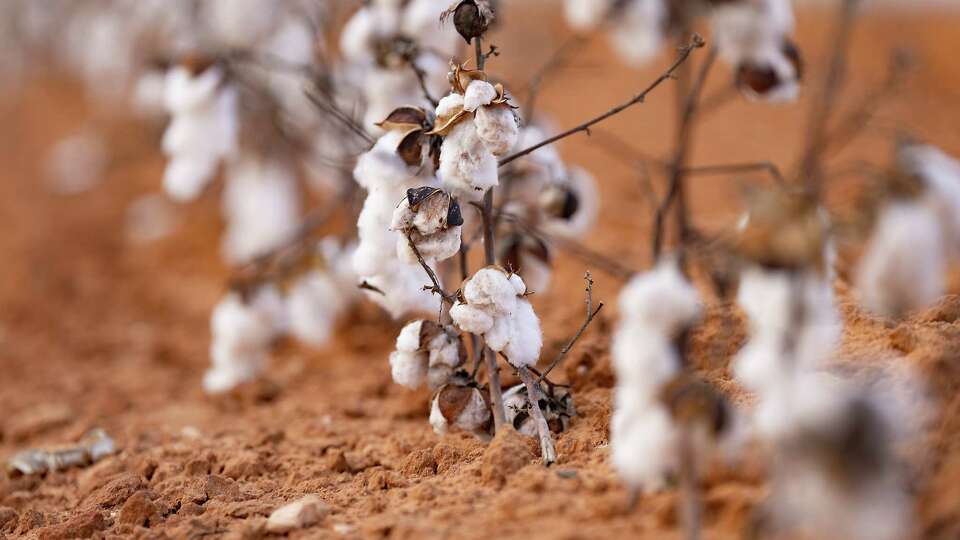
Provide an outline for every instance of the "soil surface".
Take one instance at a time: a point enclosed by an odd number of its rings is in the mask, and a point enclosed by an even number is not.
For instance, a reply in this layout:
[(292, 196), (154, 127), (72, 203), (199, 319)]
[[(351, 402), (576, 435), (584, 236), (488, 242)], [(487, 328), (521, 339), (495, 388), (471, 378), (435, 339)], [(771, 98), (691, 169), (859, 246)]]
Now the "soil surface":
[[(579, 415), (557, 441), (559, 463), (543, 468), (534, 442), (513, 434), (485, 443), (467, 435), (435, 436), (427, 422), (429, 395), (392, 385), (386, 358), (400, 325), (366, 305), (344, 320), (334, 344), (318, 351), (288, 341), (278, 345), (268, 377), (224, 398), (205, 397), (199, 383), (208, 361), (210, 310), (222, 293), (228, 270), (220, 261), (218, 192), (178, 210), (179, 226), (172, 235), (151, 243), (134, 243), (124, 234), (128, 207), (138, 196), (158, 190), (164, 162), (159, 150), (159, 128), (85, 105), (80, 86), (47, 74), (4, 103), (0, 141), (0, 459), (26, 448), (73, 442), (94, 426), (115, 437), (121, 452), (92, 466), (35, 477), (0, 477), (0, 537), (30, 537), (256, 538), (265, 535), (266, 515), (283, 504), (316, 493), (330, 508), (320, 523), (289, 536), (328, 538), (679, 538), (674, 491), (642, 497), (633, 513), (626, 510), (627, 492), (609, 468), (607, 446), (612, 384), (608, 347), (619, 282), (595, 266), (561, 252), (551, 291), (533, 296), (546, 333), (544, 358), (551, 358), (582, 321), (582, 273), (590, 267), (597, 281), (594, 297), (610, 304), (567, 360), (556, 379), (572, 383)], [(846, 320), (845, 361), (859, 369), (893, 362), (916, 367), (926, 379), (939, 412), (913, 450), (925, 457), (915, 472), (917, 538), (960, 538), (960, 298), (954, 297), (899, 324), (875, 319), (855, 308), (842, 277), (837, 283)], [(850, 109), (882, 82), (890, 49), (908, 43), (919, 63), (907, 87), (879, 115), (870, 130), (830, 161), (838, 169), (859, 160), (886, 161), (893, 131), (899, 126), (960, 155), (960, 72), (956, 64), (958, 15), (869, 14), (856, 31), (848, 87), (835, 106)], [(648, 265), (651, 209), (637, 170), (613, 155), (610, 133), (645, 154), (664, 155), (672, 146), (672, 91), (665, 85), (641, 105), (601, 126), (590, 138), (580, 134), (559, 144), (564, 157), (593, 171), (605, 196), (602, 217), (588, 244), (637, 270)], [(789, 170), (802, 148), (812, 83), (799, 104), (772, 107), (735, 101), (706, 116), (696, 133), (694, 164), (769, 160)], [(667, 54), (645, 70), (628, 70), (612, 58), (603, 39), (595, 39), (546, 85), (540, 105), (560, 127), (572, 125), (631, 96), (668, 64)], [(55, 195), (45, 186), (43, 159), (55, 141), (91, 123), (110, 136), (113, 159), (106, 178), (93, 190), (74, 196)], [(508, 11), (510, 26), (494, 39), (503, 54), (489, 65), (522, 93), (523, 84), (566, 35), (560, 17), (537, 2), (534, 7)], [(713, 473), (705, 485), (707, 538), (737, 538), (765, 491), (761, 472), (750, 462), (744, 468)], [(713, 304), (693, 349), (705, 373), (736, 396), (726, 365), (744, 339), (742, 320), (732, 307)], [(696, 224), (707, 231), (728, 227), (738, 212), (739, 182), (766, 181), (761, 177), (699, 177), (690, 188)], [(804, 12), (797, 37), (806, 55), (809, 81), (822, 81), (829, 23), (822, 13)], [(855, 177), (842, 177), (828, 187), (833, 207), (849, 203), (859, 183)], [(707, 96), (729, 83), (730, 68), (720, 65), (709, 82)]]

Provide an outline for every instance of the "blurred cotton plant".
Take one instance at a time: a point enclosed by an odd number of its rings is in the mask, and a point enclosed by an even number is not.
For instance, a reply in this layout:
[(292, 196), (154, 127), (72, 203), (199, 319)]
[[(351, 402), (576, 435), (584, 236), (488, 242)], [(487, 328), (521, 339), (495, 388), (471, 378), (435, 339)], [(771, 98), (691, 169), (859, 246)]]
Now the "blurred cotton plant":
[(665, 0), (565, 0), (565, 14), (570, 25), (580, 33), (605, 29), (616, 52), (628, 65), (642, 65), (660, 52), (669, 39), (679, 34), (683, 40), (699, 16), (707, 17), (712, 31), (713, 46), (717, 48), (722, 58), (734, 67), (735, 86), (749, 99), (769, 101), (790, 101), (797, 97), (803, 73), (802, 61), (797, 48), (790, 38), (794, 25), (794, 20), (790, 0), (684, 0), (677, 2)]
[(884, 177), (878, 193), (879, 206), (873, 233), (867, 244), (856, 273), (856, 284), (860, 299), (866, 308), (882, 316), (896, 318), (933, 303), (945, 293), (948, 262), (956, 261), (960, 229), (960, 163), (935, 147), (913, 143), (902, 143), (898, 149), (894, 168)]

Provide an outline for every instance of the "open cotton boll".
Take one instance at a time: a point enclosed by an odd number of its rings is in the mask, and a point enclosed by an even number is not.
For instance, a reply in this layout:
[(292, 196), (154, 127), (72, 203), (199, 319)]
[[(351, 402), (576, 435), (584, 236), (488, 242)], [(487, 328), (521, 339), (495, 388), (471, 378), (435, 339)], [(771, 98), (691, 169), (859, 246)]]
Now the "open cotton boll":
[(664, 42), (668, 19), (668, 9), (664, 0), (632, 0), (622, 11), (618, 12), (610, 32), (611, 43), (618, 54), (627, 64), (635, 66), (641, 65), (653, 58), (660, 50)]
[(477, 132), (476, 124), (471, 119), (457, 123), (444, 138), (441, 147), (438, 175), (446, 190), (466, 199), (475, 201), (479, 200), (487, 189), (498, 186), (498, 163), (496, 157), (490, 152)]
[(217, 163), (222, 159), (232, 156), (237, 148), (238, 127), (237, 108), (238, 96), (235, 88), (224, 86), (222, 69), (213, 65), (194, 77), (186, 67), (178, 66), (168, 72), (165, 82), (165, 102), (172, 119), (163, 136), (162, 149), (171, 160), (164, 175), (164, 186), (170, 196), (178, 200), (190, 200), (196, 197), (207, 185), (215, 172)]
[(491, 153), (495, 156), (503, 156), (516, 146), (519, 135), (519, 128), (516, 116), (512, 108), (507, 104), (491, 106), (485, 106), (477, 109), (474, 120), (476, 127), (477, 135)]
[(295, 234), (299, 226), (299, 197), (294, 176), (286, 167), (278, 163), (249, 159), (244, 159), (232, 165), (229, 170), (223, 201), (223, 209), (227, 222), (227, 230), (223, 242), (224, 259), (234, 263), (242, 263), (281, 245)]
[(480, 108), (491, 104), (498, 94), (496, 88), (491, 84), (482, 80), (474, 80), (470, 82), (465, 91), (463, 101), (463, 109), (470, 112), (475, 112)]
[(273, 287), (265, 287), (253, 293), (246, 302), (238, 292), (229, 292), (214, 309), (211, 318), (212, 341), (210, 350), (212, 365), (204, 376), (203, 384), (207, 393), (221, 393), (237, 385), (251, 380), (260, 374), (266, 365), (271, 341), (284, 324), (282, 320), (282, 299)]
[(521, 434), (530, 437), (536, 437), (538, 434), (537, 427), (529, 413), (529, 403), (525, 385), (519, 384), (509, 389), (503, 393), (502, 398), (506, 422), (511, 425)]
[(404, 264), (394, 259), (390, 271), (360, 278), (384, 293), (368, 290), (363, 291), (367, 298), (387, 311), (394, 319), (398, 319), (408, 313), (423, 313), (436, 315), (440, 309), (440, 297), (427, 290), (423, 290), (423, 286), (429, 283), (429, 278), (419, 264)]
[(457, 302), (450, 308), (450, 316), (457, 327), (466, 332), (482, 334), (487, 345), (493, 350), (504, 354), (513, 366), (531, 366), (536, 364), (542, 347), (542, 334), (539, 321), (530, 303), (522, 296), (526, 290), (526, 286), (521, 278), (515, 274), (509, 275), (499, 267), (487, 267), (479, 271), (467, 281), (463, 288), (464, 302)]
[(488, 436), (492, 420), (490, 407), (483, 395), (477, 388), (452, 384), (448, 384), (441, 388), (433, 399), (429, 420), (436, 434), (444, 434), (457, 429), (469, 432), (479, 436)]
[(960, 240), (960, 162), (937, 148), (927, 145), (911, 144), (900, 149), (898, 157), (906, 171), (920, 176), (928, 190), (927, 200), (930, 205), (935, 208), (942, 222), (945, 234), (945, 240), (951, 256), (959, 255), (957, 245)]
[(650, 271), (636, 276), (630, 280), (622, 290), (618, 299), (623, 321), (629, 324), (644, 325), (654, 331), (669, 337), (696, 320), (701, 312), (702, 305), (698, 292), (682, 274), (674, 260), (666, 259)]
[(579, 167), (570, 167), (565, 180), (553, 183), (547, 186), (540, 192), (538, 201), (545, 218), (541, 228), (551, 236), (558, 236), (566, 238), (578, 238), (586, 234), (596, 221), (599, 212), (600, 198), (594, 177), (587, 171)]
[(929, 207), (918, 202), (893, 202), (883, 209), (856, 272), (856, 286), (861, 300), (867, 309), (886, 317), (899, 317), (909, 311), (929, 305), (944, 294), (946, 263), (944, 259), (944, 244), (940, 226), (936, 216)]
[(564, 14), (567, 21), (574, 30), (581, 31), (585, 31), (592, 30), (601, 24), (609, 12), (612, 4), (612, 0), (565, 0), (564, 5)]
[(664, 406), (641, 395), (634, 395), (632, 388), (617, 386), (614, 397), (614, 412), (611, 418), (610, 439), (610, 458), (612, 466), (623, 481), (631, 487), (648, 491), (655, 491), (665, 488), (668, 476), (678, 469), (676, 446), (677, 433), (667, 410)]
[(290, 332), (296, 338), (310, 345), (317, 347), (325, 345), (330, 339), (339, 316), (349, 305), (350, 299), (343, 291), (340, 284), (326, 272), (314, 270), (301, 277), (293, 283), (288, 294), (287, 303)]
[(395, 382), (411, 389), (417, 389), (426, 381), (431, 389), (435, 390), (448, 383), (455, 371), (465, 361), (465, 351), (458, 336), (447, 329), (432, 321), (420, 320), (407, 324), (401, 331), (396, 341), (396, 349), (390, 356), (391, 373)]
[[(418, 262), (416, 254), (410, 244), (411, 240), (423, 258), (428, 261), (443, 261), (457, 254), (461, 244), (461, 226), (460, 209), (458, 203), (444, 192), (434, 192), (411, 207), (409, 197), (404, 199), (394, 211), (390, 229), (401, 232), (397, 239), (397, 253), (400, 260), (410, 263)], [(452, 224), (447, 221), (452, 218), (457, 222)]]

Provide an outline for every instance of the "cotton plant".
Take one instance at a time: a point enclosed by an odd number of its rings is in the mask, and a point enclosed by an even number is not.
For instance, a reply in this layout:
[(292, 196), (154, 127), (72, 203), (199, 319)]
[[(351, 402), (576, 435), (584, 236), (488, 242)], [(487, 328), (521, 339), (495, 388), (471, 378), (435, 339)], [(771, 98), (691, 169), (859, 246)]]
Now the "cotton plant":
[(807, 194), (786, 189), (774, 189), (757, 194), (739, 233), (738, 248), (744, 260), (737, 300), (747, 315), (749, 340), (734, 359), (733, 370), (738, 382), (758, 396), (753, 415), (753, 427), (760, 438), (773, 438), (792, 429), (791, 414), (799, 391), (794, 382), (800, 374), (819, 369), (830, 359), (839, 343), (842, 326), (833, 291), (829, 267), (831, 263), (828, 238), (828, 223), (820, 207)]
[(668, 477), (679, 471), (678, 453), (679, 431), (672, 419), (669, 408), (660, 400), (660, 393), (684, 370), (683, 344), (687, 331), (699, 319), (702, 309), (699, 294), (682, 275), (674, 261), (665, 260), (652, 270), (632, 278), (619, 294), (620, 320), (612, 338), (612, 355), (617, 382), (614, 392), (614, 403), (610, 431), (611, 463), (623, 481), (633, 490), (657, 490), (665, 487)]
[(930, 305), (945, 293), (947, 265), (957, 254), (957, 242), (960, 238), (960, 170), (960, 162), (931, 146), (909, 143), (899, 148), (897, 164), (885, 183), (882, 203), (873, 232), (857, 268), (855, 280), (859, 299), (868, 310), (885, 317), (898, 318), (910, 311)]
[(465, 332), (481, 335), (486, 345), (503, 356), (513, 367), (532, 367), (538, 362), (543, 342), (543, 338), (539, 320), (531, 304), (525, 297), (527, 290), (525, 283), (519, 275), (511, 273), (497, 266), (489, 266), (479, 270), (465, 282), (462, 288), (462, 299), (457, 300), (450, 309), (450, 316), (456, 326)]
[(425, 384), (430, 389), (435, 391), (450, 382), (456, 372), (465, 362), (467, 353), (459, 332), (448, 326), (441, 325), (431, 320), (416, 320), (404, 326), (397, 338), (395, 351), (391, 353), (389, 360), (393, 380), (398, 384), (413, 390), (420, 388)]
[(439, 22), (440, 15), (449, 3), (444, 0), (414, 0), (407, 2), (396, 0), (375, 0), (362, 7), (348, 20), (341, 33), (340, 50), (348, 65), (349, 77), (360, 91), (365, 101), (364, 125), (373, 133), (380, 133), (375, 124), (397, 107), (409, 105), (429, 106), (419, 79), (421, 75), (430, 95), (438, 95), (446, 89), (447, 60), (456, 54), (458, 37), (451, 28), (441, 26)]
[(211, 318), (211, 336), (210, 355), (212, 364), (203, 377), (203, 387), (208, 394), (220, 394), (228, 391), (239, 385), (253, 380), (265, 370), (268, 364), (271, 344), (276, 337), (282, 333), (286, 326), (284, 302), (278, 288), (269, 286), (242, 288), (228, 292), (214, 308)]
[(439, 158), (438, 177), (445, 190), (466, 201), (478, 201), (488, 189), (499, 186), (499, 178), (497, 157), (507, 154), (515, 145), (519, 136), (518, 122), (502, 85), (487, 82), (485, 73), (455, 66), (450, 79), (453, 87), (452, 92), (441, 99), (435, 111), (436, 123), (432, 132), (443, 137)]
[(804, 533), (824, 537), (864, 540), (893, 540), (908, 537), (911, 529), (912, 507), (905, 464), (898, 453), (899, 447), (916, 434), (921, 408), (917, 404), (918, 396), (905, 378), (895, 385), (846, 379), (824, 372), (808, 372), (797, 377), (792, 429), (776, 439), (772, 486), (770, 498), (761, 508), (759, 532), (763, 534)]
[(174, 199), (184, 201), (195, 199), (212, 180), (220, 162), (234, 158), (238, 149), (239, 124), (238, 111), (238, 91), (228, 79), (224, 66), (204, 60), (188, 58), (172, 67), (165, 78), (165, 102), (172, 119), (163, 136), (162, 147), (169, 160), (164, 173), (163, 184), (166, 192)]

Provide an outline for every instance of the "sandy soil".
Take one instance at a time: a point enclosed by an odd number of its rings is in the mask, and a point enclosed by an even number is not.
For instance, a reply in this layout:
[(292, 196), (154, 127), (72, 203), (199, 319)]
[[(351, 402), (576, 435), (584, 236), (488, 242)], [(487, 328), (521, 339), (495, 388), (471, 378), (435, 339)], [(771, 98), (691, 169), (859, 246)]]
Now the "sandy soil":
[[(643, 497), (636, 512), (625, 512), (626, 493), (608, 467), (606, 446), (612, 381), (607, 350), (618, 282), (595, 268), (596, 298), (612, 303), (569, 359), (561, 378), (573, 382), (579, 415), (558, 441), (559, 464), (542, 468), (533, 442), (509, 436), (487, 445), (465, 435), (435, 436), (426, 420), (429, 396), (391, 385), (386, 357), (399, 326), (371, 308), (360, 308), (345, 321), (336, 343), (322, 350), (280, 343), (268, 379), (227, 398), (205, 398), (199, 384), (207, 359), (209, 311), (221, 293), (227, 271), (218, 258), (220, 226), (215, 192), (181, 211), (181, 225), (172, 236), (146, 245), (130, 243), (123, 234), (126, 208), (138, 195), (157, 190), (163, 165), (155, 129), (121, 117), (98, 120), (112, 136), (115, 159), (104, 183), (74, 198), (55, 195), (43, 187), (42, 155), (56, 140), (80, 127), (92, 115), (75, 84), (46, 77), (4, 106), (0, 146), (0, 452), (2, 459), (24, 448), (75, 440), (91, 427), (101, 426), (116, 438), (122, 451), (89, 468), (27, 478), (0, 477), (0, 537), (138, 536), (147, 538), (260, 537), (269, 511), (304, 494), (320, 494), (332, 511), (319, 525), (290, 535), (301, 537), (480, 538), (678, 538), (674, 492)], [(844, 349), (854, 366), (866, 367), (892, 359), (921, 369), (942, 412), (928, 428), (927, 459), (915, 475), (919, 538), (960, 538), (960, 319), (960, 299), (953, 298), (896, 326), (858, 312), (839, 281), (847, 327)], [(957, 16), (872, 15), (856, 33), (850, 86), (837, 106), (850, 107), (882, 79), (889, 49), (910, 42), (922, 62), (908, 88), (880, 116), (875, 128), (835, 158), (838, 166), (860, 159), (883, 160), (892, 128), (904, 127), (960, 155), (960, 76), (955, 59)], [(791, 107), (767, 107), (736, 102), (704, 120), (698, 134), (693, 161), (700, 164), (768, 159), (788, 168), (800, 151), (808, 100)], [(565, 157), (592, 170), (601, 181), (606, 206), (590, 245), (638, 269), (647, 264), (650, 210), (636, 172), (583, 135), (560, 144)], [(668, 59), (642, 72), (625, 70), (609, 57), (603, 40), (595, 40), (546, 88), (542, 103), (561, 127), (572, 124), (625, 98), (646, 82)], [(706, 495), (707, 538), (736, 538), (765, 490), (752, 465), (744, 473), (719, 473), (708, 479)], [(523, 30), (495, 39), (504, 54), (491, 65), (512, 81), (523, 81), (552, 51), (562, 24), (557, 15), (508, 14)], [(583, 261), (561, 255), (551, 292), (534, 298), (547, 335), (544, 357), (549, 357), (580, 323)], [(663, 154), (671, 143), (671, 92), (664, 88), (643, 105), (603, 126), (646, 153)], [(714, 306), (695, 343), (699, 364), (723, 386), (731, 386), (725, 365), (744, 337), (741, 321), (728, 307)], [(692, 185), (697, 224), (712, 231), (729, 223), (737, 211), (737, 181), (705, 177)], [(798, 35), (815, 81), (823, 74), (825, 18), (806, 12)], [(830, 189), (835, 205), (848, 202), (856, 182), (839, 179)], [(728, 69), (716, 70), (707, 93), (727, 83)]]

